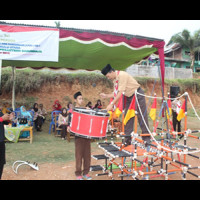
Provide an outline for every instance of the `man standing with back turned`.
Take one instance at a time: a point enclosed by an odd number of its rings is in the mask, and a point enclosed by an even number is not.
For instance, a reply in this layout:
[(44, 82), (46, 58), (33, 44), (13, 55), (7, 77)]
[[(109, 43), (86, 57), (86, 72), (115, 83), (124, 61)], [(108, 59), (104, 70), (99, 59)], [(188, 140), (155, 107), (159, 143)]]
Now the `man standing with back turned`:
[[(108, 64), (102, 69), (101, 73), (109, 79), (113, 81), (114, 85), (114, 92), (109, 94), (102, 93), (99, 95), (103, 98), (114, 98), (114, 100), (106, 107), (107, 111), (111, 110), (114, 108), (113, 107), (120, 98), (122, 93), (124, 92), (124, 95), (126, 98), (125, 113), (125, 117), (133, 98), (135, 94), (135, 89), (139, 93), (144, 94), (144, 91), (140, 88), (140, 84), (130, 75), (126, 72), (122, 71), (115, 71), (114, 67), (113, 69), (110, 64)], [(138, 102), (139, 104), (147, 126), (149, 126), (148, 123), (148, 118), (146, 108), (146, 104), (145, 97), (141, 95), (137, 95)], [(133, 132), (134, 118), (133, 116), (127, 123), (125, 126), (125, 134), (128, 136)], [(138, 109), (138, 105), (137, 107), (138, 117), (138, 121), (140, 125), (142, 132), (142, 134), (147, 133), (148, 133), (148, 131), (142, 119), (142, 117), (140, 112)], [(126, 145), (130, 145), (131, 143), (131, 136), (125, 139)], [(141, 138), (148, 143), (150, 142), (150, 136), (146, 136)]]

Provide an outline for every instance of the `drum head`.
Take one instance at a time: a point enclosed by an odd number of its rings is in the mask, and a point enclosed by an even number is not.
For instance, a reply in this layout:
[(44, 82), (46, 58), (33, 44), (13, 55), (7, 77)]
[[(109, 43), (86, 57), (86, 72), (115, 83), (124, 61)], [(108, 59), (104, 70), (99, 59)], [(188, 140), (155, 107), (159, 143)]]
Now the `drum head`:
[(109, 112), (108, 114), (107, 111), (103, 111), (99, 110), (101, 111), (96, 111), (96, 115), (99, 116), (109, 116)]
[(109, 112), (108, 114), (107, 110), (95, 109), (95, 110), (83, 108), (74, 108), (73, 111), (80, 113), (91, 115), (104, 116), (110, 117), (109, 116)]
[(94, 115), (95, 113), (95, 111), (90, 109), (80, 108), (74, 108), (73, 111), (80, 113), (91, 115)]

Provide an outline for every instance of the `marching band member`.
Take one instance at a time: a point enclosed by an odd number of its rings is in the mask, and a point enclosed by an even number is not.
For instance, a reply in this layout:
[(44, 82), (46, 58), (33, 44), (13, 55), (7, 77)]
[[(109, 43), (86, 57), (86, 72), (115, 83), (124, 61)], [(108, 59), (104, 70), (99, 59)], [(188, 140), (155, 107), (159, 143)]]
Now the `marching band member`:
[[(84, 179), (89, 180), (93, 179), (89, 176), (88, 172), (89, 174), (91, 159), (91, 139), (75, 136), (75, 153), (76, 165), (76, 169), (75, 173), (77, 180), (82, 180)], [(83, 98), (81, 92), (78, 92), (74, 94), (74, 97), (76, 105), (75, 108), (81, 107), (81, 106), (83, 102)], [(82, 163), (83, 165), (83, 171), (82, 168)]]
[[(101, 73), (108, 78), (108, 79), (113, 81), (114, 85), (114, 92), (109, 94), (102, 93), (99, 95), (103, 98), (114, 98), (114, 100), (107, 106), (106, 110), (108, 111), (112, 110), (117, 101), (119, 100), (123, 92), (126, 98), (125, 113), (125, 117), (133, 98), (135, 94), (135, 89), (139, 93), (144, 94), (144, 91), (140, 88), (140, 84), (130, 75), (127, 72), (123, 71), (116, 71), (112, 68), (110, 64), (108, 64), (102, 69)], [(145, 97), (141, 95), (137, 95), (137, 97), (142, 113), (144, 116), (145, 121), (148, 127), (148, 120), (147, 111), (145, 112), (146, 108), (146, 104)], [(125, 134), (128, 136), (133, 132), (134, 117), (132, 117), (127, 123), (125, 126)], [(137, 108), (138, 114), (138, 120), (143, 134), (144, 133), (148, 133), (148, 131), (142, 119), (141, 114)], [(131, 143), (131, 136), (125, 139), (126, 145), (130, 145)], [(147, 142), (150, 142), (150, 136), (146, 136), (141, 138)]]
[[(181, 132), (181, 120), (179, 121), (177, 120), (177, 116), (179, 113), (181, 109), (182, 103), (180, 99), (176, 99), (172, 101), (172, 111), (173, 121), (173, 125), (174, 131)], [(179, 95), (178, 93), (177, 97)]]

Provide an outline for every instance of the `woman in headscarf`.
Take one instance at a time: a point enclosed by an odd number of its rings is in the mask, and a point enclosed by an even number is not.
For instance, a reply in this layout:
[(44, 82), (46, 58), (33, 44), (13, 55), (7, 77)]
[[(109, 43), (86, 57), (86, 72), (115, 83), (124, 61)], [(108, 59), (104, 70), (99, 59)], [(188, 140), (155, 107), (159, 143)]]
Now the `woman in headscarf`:
[(62, 108), (62, 112), (59, 114), (58, 121), (58, 127), (62, 129), (61, 133), (61, 137), (63, 140), (66, 139), (67, 132), (68, 122), (68, 117), (67, 110), (64, 106), (64, 108)]
[(45, 122), (47, 113), (46, 109), (43, 107), (43, 104), (39, 104), (39, 109), (38, 110), (39, 114), (43, 117), (42, 124)]
[(38, 110), (38, 104), (36, 103), (34, 103), (32, 111), (34, 111), (34, 116), (33, 120), (35, 124), (35, 127), (37, 131), (41, 131), (42, 126), (43, 118), (40, 114)]
[[(20, 109), (20, 119), (27, 119), (27, 124), (23, 124), (24, 126), (28, 126), (31, 125), (32, 118), (32, 114), (31, 116), (30, 112), (26, 111), (26, 108), (23, 106), (21, 106)], [(20, 120), (18, 120), (19, 126), (20, 124)]]
[[(32, 114), (31, 116), (30, 112), (26, 111), (26, 108), (23, 106), (21, 106), (20, 109), (20, 118), (18, 118), (17, 122), (17, 126), (30, 126), (32, 121)], [(26, 138), (30, 136), (30, 135), (29, 131), (23, 131), (23, 132), (20, 136), (20, 138)]]
[(53, 107), (53, 111), (56, 110), (60, 111), (62, 108), (61, 103), (60, 105), (59, 100), (55, 100)]

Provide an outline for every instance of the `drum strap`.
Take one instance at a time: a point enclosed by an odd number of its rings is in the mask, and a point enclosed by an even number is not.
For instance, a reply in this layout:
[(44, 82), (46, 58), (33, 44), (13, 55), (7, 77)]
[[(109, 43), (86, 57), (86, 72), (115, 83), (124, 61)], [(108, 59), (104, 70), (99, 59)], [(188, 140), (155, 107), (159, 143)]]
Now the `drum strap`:
[[(114, 88), (114, 98), (117, 96), (118, 92), (118, 80), (116, 80)], [(116, 71), (117, 75), (119, 75), (119, 72), (121, 71)], [(116, 108), (115, 104), (113, 110), (117, 109)], [(109, 101), (111, 102), (114, 100), (112, 99)]]
[[(117, 95), (118, 91), (118, 81), (117, 79), (115, 83), (114, 94), (114, 99)], [(119, 72), (121, 71), (117, 71), (117, 75), (119, 75)]]

